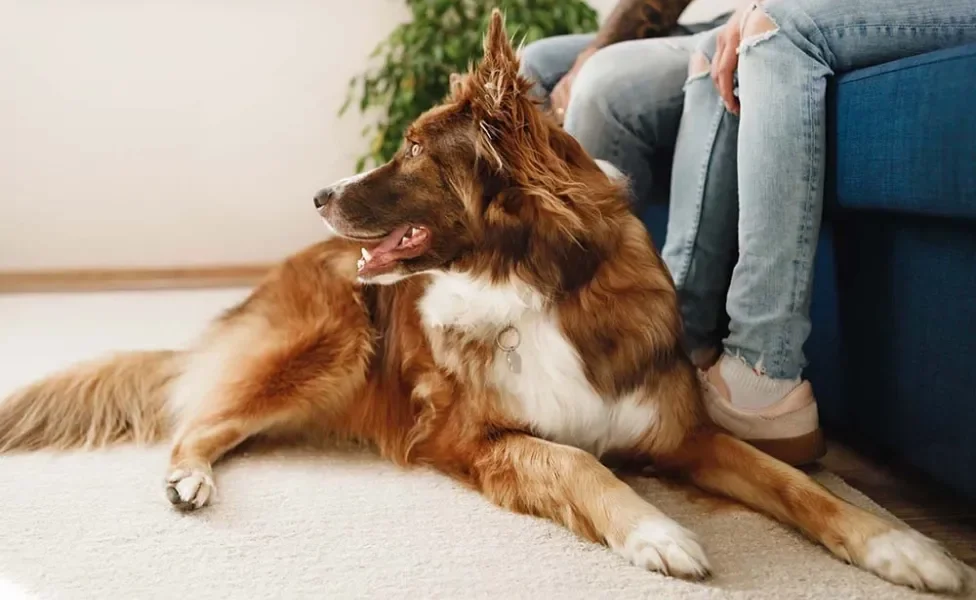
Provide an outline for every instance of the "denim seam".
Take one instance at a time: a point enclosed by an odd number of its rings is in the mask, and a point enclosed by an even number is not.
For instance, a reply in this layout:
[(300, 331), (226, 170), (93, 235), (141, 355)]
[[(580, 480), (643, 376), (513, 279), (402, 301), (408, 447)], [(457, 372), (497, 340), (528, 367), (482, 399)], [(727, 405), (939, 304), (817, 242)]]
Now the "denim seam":
[[(811, 220), (811, 199), (817, 191), (815, 179), (816, 171), (815, 160), (811, 160), (807, 166), (805, 195), (803, 199), (802, 212), (797, 228), (795, 257), (792, 262), (793, 272), (789, 290), (790, 296), (789, 311), (795, 314), (800, 303), (802, 281), (799, 273), (805, 272), (801, 265), (809, 265), (812, 270), (812, 255), (807, 250), (810, 244), (809, 227)], [(787, 357), (793, 356), (792, 332), (781, 330), (771, 342), (771, 353), (763, 352), (759, 355), (754, 368), (765, 373), (769, 372), (773, 377), (780, 377), (785, 371)], [(768, 31), (741, 39), (740, 50), (746, 51), (775, 37), (786, 37), (786, 43), (795, 44), (782, 29), (776, 16), (772, 15), (762, 4), (758, 10), (762, 10), (773, 24), (773, 28)], [(815, 115), (812, 92), (808, 83), (804, 93), (807, 100), (803, 116), (804, 126), (804, 142), (808, 156), (818, 156), (819, 143), (808, 133), (813, 130)], [(817, 45), (823, 51), (830, 53), (823, 33), (817, 26), (817, 32), (822, 38), (822, 43)]]
[(685, 245), (685, 254), (687, 258), (683, 263), (680, 275), (681, 284), (684, 285), (694, 256), (694, 252), (697, 245), (700, 228), (705, 190), (715, 142), (720, 125), (726, 109), (719, 103), (710, 127), (707, 142), (707, 151), (704, 155), (705, 159), (699, 169), (699, 182), (696, 194), (694, 230)]
[[(886, 30), (889, 37), (901, 36), (905, 34), (914, 35), (921, 33), (927, 35), (940, 32), (957, 34), (962, 31), (976, 30), (976, 24), (954, 24), (950, 26), (942, 24), (916, 25), (907, 26), (884, 24), (859, 24), (855, 25), (841, 25), (831, 26), (825, 31), (818, 26), (818, 30), (826, 42), (827, 37), (836, 39), (839, 33), (855, 30), (876, 29), (875, 34), (882, 33)], [(833, 60), (827, 64), (833, 68), (837, 61)], [(823, 47), (829, 52), (829, 47), (825, 43)]]
[[(817, 193), (815, 177), (817, 172), (815, 159), (808, 162), (806, 194), (802, 207), (801, 221), (798, 223), (796, 257), (793, 261), (793, 279), (791, 285), (790, 313), (798, 312), (801, 284), (800, 275), (813, 269), (813, 258), (810, 252), (809, 225), (812, 219), (811, 210), (811, 198)], [(807, 83), (804, 93), (807, 101), (803, 117), (804, 121), (805, 141), (807, 148), (807, 157), (820, 157), (818, 140), (809, 134), (816, 124), (816, 112), (812, 103), (815, 96)], [(778, 350), (773, 357), (773, 370), (778, 373), (784, 373), (784, 357), (793, 355), (790, 332), (780, 332)]]
[[(745, 26), (752, 15), (752, 12), (743, 19), (740, 30), (740, 43), (736, 50), (737, 54), (744, 55), (753, 50), (756, 46), (769, 41), (781, 34), (781, 28), (776, 18), (758, 4), (754, 2), (752, 11), (760, 10), (772, 24), (770, 28), (757, 34), (745, 35)], [(754, 365), (750, 365), (757, 373), (765, 374), (770, 367), (773, 372), (782, 372), (784, 357), (788, 355), (790, 347), (790, 337), (787, 332), (779, 331), (776, 336), (771, 342), (771, 358), (765, 350), (760, 353)], [(799, 260), (793, 260), (793, 278), (790, 289), (790, 309), (793, 313), (797, 304)], [(803, 243), (802, 233), (798, 231), (797, 242), (797, 247), (802, 249)], [(742, 355), (740, 349), (736, 348), (736, 357), (744, 362), (749, 363)], [(805, 132), (809, 130), (809, 120), (805, 114)], [(766, 362), (768, 358), (772, 359), (771, 364), (767, 366)], [(809, 187), (806, 194), (809, 198)], [(806, 214), (802, 218), (805, 222)], [(802, 221), (800, 227), (802, 229)]]
[[(875, 28), (880, 29), (909, 30), (943, 30), (976, 29), (976, 24), (955, 24), (951, 25), (939, 24), (915, 25), (870, 24), (859, 24), (855, 25), (841, 25), (831, 26), (826, 30), (832, 33), (836, 31), (843, 30)], [(826, 35), (821, 29), (821, 35)]]

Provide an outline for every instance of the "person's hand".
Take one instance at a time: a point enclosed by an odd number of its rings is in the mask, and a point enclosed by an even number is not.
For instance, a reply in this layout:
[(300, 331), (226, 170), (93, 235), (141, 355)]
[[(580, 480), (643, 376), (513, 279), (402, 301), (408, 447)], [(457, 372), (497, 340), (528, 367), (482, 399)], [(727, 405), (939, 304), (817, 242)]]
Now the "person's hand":
[(574, 69), (570, 70), (556, 85), (550, 95), (551, 108), (559, 123), (562, 123), (565, 115), (565, 111), (568, 106), (572, 85), (576, 75), (576, 70), (574, 66)]
[(560, 123), (562, 123), (569, 103), (573, 84), (578, 73), (587, 59), (596, 51), (596, 49), (586, 48), (577, 58), (573, 66), (570, 70), (557, 84), (553, 89), (550, 95), (550, 103), (552, 111)]
[(746, 15), (754, 9), (755, 0), (745, 0), (724, 25), (718, 35), (716, 42), (716, 52), (711, 64), (711, 78), (728, 111), (738, 115), (740, 107), (738, 99), (734, 93), (734, 76), (738, 63), (738, 51), (741, 41), (741, 25)]

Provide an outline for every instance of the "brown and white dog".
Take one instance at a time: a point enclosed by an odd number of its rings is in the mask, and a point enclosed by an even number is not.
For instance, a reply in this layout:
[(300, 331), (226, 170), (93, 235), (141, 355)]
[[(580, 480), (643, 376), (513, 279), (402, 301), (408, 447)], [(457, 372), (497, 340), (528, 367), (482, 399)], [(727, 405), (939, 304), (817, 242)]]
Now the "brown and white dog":
[(486, 36), (484, 61), (454, 83), (450, 99), (416, 120), (394, 160), (370, 172), (335, 184), (315, 197), (320, 215), (338, 235), (297, 254), (273, 270), (247, 300), (219, 317), (191, 351), (129, 353), (72, 368), (21, 390), (0, 405), (0, 451), (101, 446), (113, 442), (174, 440), (165, 494), (178, 509), (200, 509), (214, 496), (213, 462), (249, 437), (285, 439), (331, 434), (371, 441), (382, 455), (402, 465), (428, 465), (476, 489), (502, 507), (553, 519), (589, 540), (605, 544), (638, 566), (680, 577), (703, 578), (709, 573), (709, 560), (695, 536), (638, 495), (599, 460), (611, 456), (646, 459), (713, 492), (736, 499), (793, 526), (840, 557), (893, 582), (927, 590), (957, 592), (965, 586), (966, 570), (930, 539), (846, 503), (798, 471), (713, 428), (703, 411), (696, 371), (680, 346), (681, 328), (674, 286), (644, 227), (630, 211), (626, 186), (608, 175), (531, 98), (497, 11)]

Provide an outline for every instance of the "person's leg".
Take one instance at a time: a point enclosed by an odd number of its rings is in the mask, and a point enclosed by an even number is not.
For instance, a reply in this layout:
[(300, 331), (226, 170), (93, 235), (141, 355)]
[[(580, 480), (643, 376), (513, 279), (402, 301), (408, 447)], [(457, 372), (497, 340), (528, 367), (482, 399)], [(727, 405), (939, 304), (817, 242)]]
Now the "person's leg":
[(736, 255), (737, 192), (736, 153), (738, 118), (726, 110), (709, 76), (710, 62), (714, 55), (718, 28), (699, 38), (697, 49), (691, 54), (684, 91), (684, 103), (674, 153), (670, 195), (670, 206), (667, 234), (662, 256), (675, 281), (685, 329), (686, 346), (698, 366), (705, 366), (721, 342), (725, 320), (726, 294)]
[(620, 170), (629, 180), (633, 196), (637, 202), (644, 202), (650, 197), (652, 186), (652, 161), (655, 155), (674, 146), (683, 102), (682, 86), (686, 77), (688, 59), (693, 49), (694, 37), (669, 37), (623, 42), (601, 49), (586, 61), (576, 77), (564, 121), (564, 127), (592, 157), (608, 161)]
[(548, 101), (548, 95), (556, 85), (572, 67), (577, 57), (591, 42), (596, 34), (577, 34), (550, 37), (539, 40), (528, 45), (523, 49), (520, 57), (521, 65), (521, 74), (535, 83), (534, 92), (541, 98)]
[(767, 0), (744, 19), (737, 76), (740, 111), (737, 158), (739, 203), (738, 256), (730, 283), (726, 307), (731, 322), (722, 360), (705, 374), (706, 394), (710, 416), (719, 424), (790, 462), (807, 462), (824, 450), (818, 428), (802, 433), (816, 425), (816, 408), (810, 383), (802, 381), (802, 371), (806, 363), (803, 348), (811, 327), (809, 316), (814, 260), (822, 210), (826, 135), (825, 102), (826, 80), (832, 74), (975, 40), (974, 0), (949, 0), (930, 4), (915, 0), (864, 0), (855, 4), (823, 0)]
[(788, 383), (783, 391), (774, 385), (771, 393), (776, 401), (788, 395), (787, 400), (769, 410), (743, 410), (732, 403), (753, 403), (766, 396), (755, 389), (756, 381), (736, 375), (742, 370), (752, 377), (749, 367), (737, 360), (721, 358), (720, 346), (726, 317), (725, 309), (731, 274), (737, 258), (738, 211), (737, 170), (738, 118), (727, 111), (709, 75), (718, 29), (702, 37), (689, 62), (684, 107), (675, 150), (667, 240), (663, 255), (675, 281), (685, 328), (686, 345), (705, 382), (706, 409), (716, 423), (775, 457), (792, 464), (802, 464), (818, 459), (825, 450), (811, 387)]
[[(696, 34), (704, 34), (728, 19), (731, 13), (720, 15), (711, 21), (676, 26), (667, 37), (622, 42), (602, 49), (585, 62), (573, 85), (570, 103), (564, 118), (564, 126), (594, 158), (610, 162), (630, 179), (635, 199), (648, 199), (652, 186), (651, 158), (661, 150), (670, 151), (674, 146), (682, 98), (680, 87), (684, 79), (686, 61), (696, 42)], [(559, 36), (543, 39), (526, 46), (521, 55), (521, 73), (535, 83), (535, 92), (548, 104), (549, 93), (573, 66), (577, 57), (591, 42), (594, 34)]]
[(731, 280), (727, 306), (731, 332), (725, 344), (728, 352), (743, 358), (753, 369), (774, 379), (798, 381), (806, 362), (802, 347), (810, 331), (809, 311), (814, 257), (820, 224), (825, 166), (825, 89), (828, 75), (976, 40), (976, 3), (972, 0), (863, 0), (859, 2), (838, 2), (831, 0), (767, 0), (744, 19), (738, 71), (740, 112), (738, 168), (740, 206), (738, 243), (740, 255)]

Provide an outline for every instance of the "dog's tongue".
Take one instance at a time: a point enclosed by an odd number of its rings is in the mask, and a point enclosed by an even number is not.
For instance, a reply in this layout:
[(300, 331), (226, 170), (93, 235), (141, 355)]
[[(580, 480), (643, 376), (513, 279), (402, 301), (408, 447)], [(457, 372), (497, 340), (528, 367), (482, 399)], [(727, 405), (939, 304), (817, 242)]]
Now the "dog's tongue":
[(410, 225), (404, 225), (394, 230), (375, 247), (372, 251), (373, 256), (378, 258), (382, 254), (389, 252), (396, 248), (399, 244), (401, 240), (407, 233), (411, 229)]
[(363, 258), (359, 261), (358, 270), (360, 276), (373, 276), (381, 274), (392, 269), (396, 262), (396, 251), (411, 228), (408, 224), (398, 228), (393, 231), (369, 251), (363, 248)]

